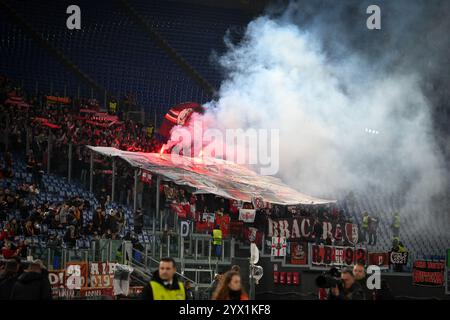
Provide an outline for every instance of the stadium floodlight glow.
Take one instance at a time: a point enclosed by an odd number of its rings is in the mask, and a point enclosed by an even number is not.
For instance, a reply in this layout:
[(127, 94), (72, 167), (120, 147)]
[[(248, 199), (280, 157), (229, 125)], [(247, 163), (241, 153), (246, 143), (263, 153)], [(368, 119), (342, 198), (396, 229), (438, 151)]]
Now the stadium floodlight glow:
[(380, 132), (377, 130), (367, 128), (366, 127), (364, 131), (368, 133), (378, 135)]

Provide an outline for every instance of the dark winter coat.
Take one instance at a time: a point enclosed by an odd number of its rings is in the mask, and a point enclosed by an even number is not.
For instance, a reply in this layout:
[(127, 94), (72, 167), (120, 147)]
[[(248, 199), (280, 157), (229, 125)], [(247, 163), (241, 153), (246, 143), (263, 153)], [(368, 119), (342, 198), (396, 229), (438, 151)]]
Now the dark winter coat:
[(52, 300), (52, 294), (50, 285), (47, 274), (46, 272), (42, 273), (32, 272), (25, 272), (21, 275), (20, 275), (13, 287), (11, 295), (11, 300)]
[(9, 273), (3, 272), (0, 276), (0, 300), (9, 300), (10, 298), (12, 289), (14, 285), (17, 280), (17, 275), (14, 273)]

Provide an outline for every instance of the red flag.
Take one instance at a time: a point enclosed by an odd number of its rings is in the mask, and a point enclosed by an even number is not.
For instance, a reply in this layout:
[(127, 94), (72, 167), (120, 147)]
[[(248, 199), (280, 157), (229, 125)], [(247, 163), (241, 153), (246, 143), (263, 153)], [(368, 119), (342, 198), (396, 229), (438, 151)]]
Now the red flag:
[(180, 218), (186, 218), (187, 216), (187, 211), (185, 210), (185, 206), (182, 204), (174, 203), (170, 205), (172, 206), (171, 207), (178, 216)]

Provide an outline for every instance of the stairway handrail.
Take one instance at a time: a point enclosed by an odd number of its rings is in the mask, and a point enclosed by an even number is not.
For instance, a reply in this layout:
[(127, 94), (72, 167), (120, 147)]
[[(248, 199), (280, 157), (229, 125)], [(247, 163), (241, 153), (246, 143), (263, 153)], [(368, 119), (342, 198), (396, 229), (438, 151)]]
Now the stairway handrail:
[[(192, 283), (196, 286), (199, 284), (197, 282), (182, 274), (177, 271), (176, 274), (180, 277), (186, 280), (191, 282)], [(147, 255), (147, 258), (154, 262), (155, 262), (158, 264), (161, 262), (152, 257)], [(143, 256), (145, 255), (144, 252), (141, 251), (137, 249), (133, 248), (132, 250), (136, 252), (141, 254)], [(136, 263), (137, 264), (134, 260), (133, 262), (134, 259), (132, 259), (132, 263)], [(146, 265), (145, 267), (147, 267)]]

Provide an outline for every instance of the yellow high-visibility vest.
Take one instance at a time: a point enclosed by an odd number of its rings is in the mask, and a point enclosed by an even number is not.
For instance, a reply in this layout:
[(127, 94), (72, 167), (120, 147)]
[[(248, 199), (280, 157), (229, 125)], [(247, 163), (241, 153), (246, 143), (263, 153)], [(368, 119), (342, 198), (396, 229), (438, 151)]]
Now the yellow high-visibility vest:
[(146, 133), (147, 131), (147, 136), (150, 137), (153, 135), (154, 127), (149, 126), (148, 128), (147, 126)]
[(115, 102), (109, 102), (109, 108), (110, 112), (111, 112), (115, 113), (117, 110), (117, 103)]
[(179, 286), (179, 289), (174, 290), (170, 290), (166, 288), (161, 284), (155, 281), (150, 281), (150, 285), (152, 289), (153, 297), (154, 300), (186, 300), (185, 290), (182, 282), (178, 282)]
[(216, 245), (221, 245), (222, 243), (222, 231), (219, 229), (214, 229), (213, 232), (213, 244)]
[(362, 222), (362, 228), (368, 228), (369, 221), (369, 217), (368, 216), (364, 216)]
[(395, 217), (394, 215), (394, 228), (400, 228), (400, 218), (397, 214)]

